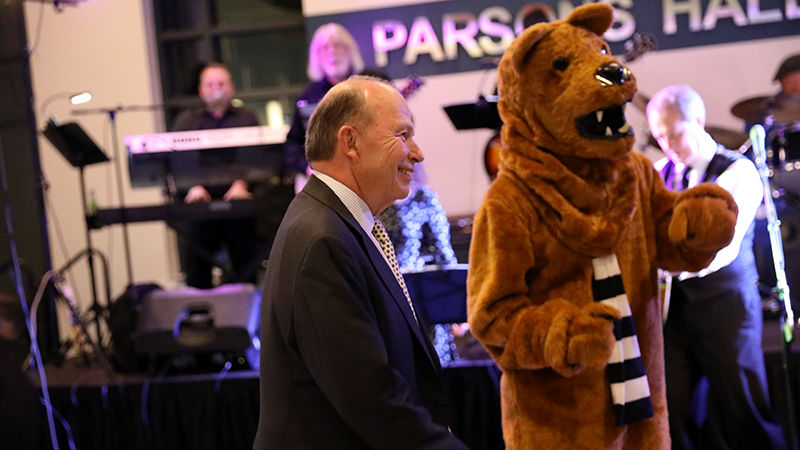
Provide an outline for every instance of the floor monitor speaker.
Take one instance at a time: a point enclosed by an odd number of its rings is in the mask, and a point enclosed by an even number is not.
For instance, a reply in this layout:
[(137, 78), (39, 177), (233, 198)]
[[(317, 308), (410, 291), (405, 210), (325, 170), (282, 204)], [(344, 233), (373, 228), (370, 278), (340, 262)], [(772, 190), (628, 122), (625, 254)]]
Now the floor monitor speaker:
[[(173, 290), (155, 290), (146, 295), (139, 306), (139, 312), (136, 330), (134, 334), (134, 344), (137, 352), (148, 357), (158, 357), (191, 354), (203, 354), (220, 353), (244, 357), (258, 347), (258, 333), (260, 302), (261, 294), (253, 284), (242, 283), (225, 285), (207, 290), (188, 288)], [(253, 367), (258, 359), (247, 357)]]

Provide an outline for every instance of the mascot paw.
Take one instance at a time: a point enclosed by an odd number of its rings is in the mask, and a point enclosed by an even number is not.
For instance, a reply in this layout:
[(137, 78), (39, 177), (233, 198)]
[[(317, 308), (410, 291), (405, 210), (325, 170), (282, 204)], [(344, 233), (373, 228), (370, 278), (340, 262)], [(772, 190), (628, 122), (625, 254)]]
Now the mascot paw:
[(579, 373), (586, 369), (600, 369), (605, 367), (611, 355), (615, 341), (613, 333), (613, 320), (620, 317), (619, 312), (613, 307), (597, 303), (593, 303), (581, 309), (577, 308), (559, 312), (556, 316), (545, 344), (545, 356), (550, 366), (557, 372), (563, 376), (571, 376)]
[(710, 184), (702, 184), (681, 193), (676, 200), (672, 218), (668, 230), (668, 234), (671, 241), (688, 249), (700, 252), (715, 252), (729, 244), (733, 236), (737, 219), (738, 209), (733, 199), (728, 192), (716, 185)]

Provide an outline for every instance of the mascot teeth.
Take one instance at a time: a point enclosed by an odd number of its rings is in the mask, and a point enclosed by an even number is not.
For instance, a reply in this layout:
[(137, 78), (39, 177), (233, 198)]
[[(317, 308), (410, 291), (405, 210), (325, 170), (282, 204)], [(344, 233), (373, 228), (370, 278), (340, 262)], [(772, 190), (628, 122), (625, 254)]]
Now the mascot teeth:
[(632, 134), (632, 130), (625, 117), (625, 105), (624, 103), (597, 110), (576, 119), (576, 125), (581, 136), (592, 139), (601, 139), (610, 140), (623, 138)]

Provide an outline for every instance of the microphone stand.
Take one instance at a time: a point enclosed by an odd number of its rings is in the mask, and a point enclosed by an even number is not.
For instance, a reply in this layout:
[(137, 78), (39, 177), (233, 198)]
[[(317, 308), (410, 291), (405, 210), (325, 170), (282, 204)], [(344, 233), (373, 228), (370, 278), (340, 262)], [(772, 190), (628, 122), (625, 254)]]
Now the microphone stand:
[[(85, 255), (86, 256), (89, 269), (92, 298), (92, 304), (91, 308), (94, 314), (94, 318), (96, 327), (98, 344), (102, 345), (103, 339), (101, 331), (100, 319), (103, 314), (103, 310), (98, 301), (98, 291), (94, 261), (95, 256), (99, 256), (103, 261), (105, 277), (106, 297), (106, 307), (111, 300), (108, 274), (107, 263), (103, 254), (95, 250), (92, 243), (91, 234), (91, 230), (87, 224), (85, 231), (85, 237), (87, 245), (86, 249), (67, 262), (64, 267), (58, 272), (62, 273), (71, 267), (74, 263)], [(84, 209), (84, 217), (87, 217), (87, 206), (84, 168), (82, 165), (79, 169), (79, 175), (81, 195), (81, 204)]]
[(91, 114), (102, 113), (107, 115), (110, 124), (114, 164), (116, 171), (118, 200), (122, 215), (122, 221), (120, 222), (122, 226), (124, 248), (128, 286), (133, 285), (133, 280), (132, 261), (130, 251), (130, 241), (127, 228), (128, 222), (126, 217), (124, 191), (122, 185), (122, 176), (116, 120), (116, 116), (118, 112), (127, 111), (149, 111), (163, 108), (163, 105), (131, 106), (126, 106), (118, 105), (118, 107), (89, 109), (73, 110), (72, 114), (78, 115), (83, 114)]
[(762, 125), (756, 124), (750, 130), (750, 137), (754, 152), (756, 163), (762, 183), (767, 220), (767, 226), (776, 277), (776, 286), (773, 290), (783, 306), (783, 312), (780, 316), (779, 323), (783, 339), (781, 368), (784, 376), (784, 386), (786, 390), (788, 419), (789, 424), (786, 438), (791, 450), (797, 449), (797, 434), (789, 364), (789, 358), (795, 322), (785, 270), (785, 262), (780, 231), (780, 224), (772, 198), (769, 182), (769, 170), (766, 163), (765, 137), (765, 131)]

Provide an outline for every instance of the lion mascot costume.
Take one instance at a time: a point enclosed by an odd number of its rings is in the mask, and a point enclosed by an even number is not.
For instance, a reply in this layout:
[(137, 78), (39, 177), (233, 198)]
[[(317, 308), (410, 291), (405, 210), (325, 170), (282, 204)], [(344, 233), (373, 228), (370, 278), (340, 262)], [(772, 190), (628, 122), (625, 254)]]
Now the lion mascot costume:
[(728, 193), (715, 185), (703, 184), (680, 193), (669, 192), (647, 158), (632, 150), (633, 134), (623, 112), (636, 91), (636, 80), (627, 68), (614, 59), (601, 36), (613, 23), (613, 8), (607, 4), (591, 4), (575, 8), (564, 21), (535, 24), (516, 37), (504, 55), (498, 68), (499, 110), (503, 123), (500, 168), (476, 215), (471, 243), (468, 282), (468, 319), (472, 331), (502, 369), (501, 392), (503, 436), (508, 449), (607, 448), (666, 449), (670, 447), (665, 392), (661, 306), (658, 296), (657, 269), (695, 271), (705, 267), (732, 237), (738, 208)]

